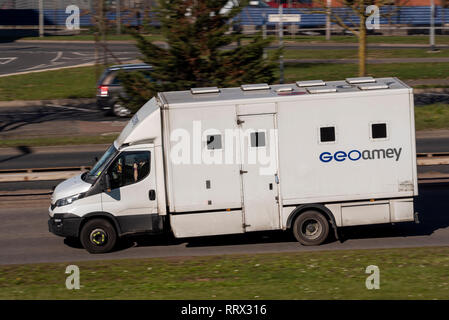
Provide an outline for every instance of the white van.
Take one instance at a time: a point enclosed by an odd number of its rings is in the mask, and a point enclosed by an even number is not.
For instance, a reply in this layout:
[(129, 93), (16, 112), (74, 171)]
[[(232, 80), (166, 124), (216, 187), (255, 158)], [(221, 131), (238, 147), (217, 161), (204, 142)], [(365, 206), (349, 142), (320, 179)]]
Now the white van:
[(49, 230), (59, 236), (79, 238), (84, 247), (91, 253), (107, 252), (113, 249), (118, 237), (128, 234), (170, 232), (177, 238), (239, 233), (267, 230), (291, 230), (299, 242), (305, 245), (317, 245), (326, 240), (331, 230), (338, 239), (337, 227), (414, 221), (413, 197), (418, 195), (416, 160), (413, 97), (412, 89), (396, 78), (380, 78), (362, 77), (330, 82), (306, 81), (282, 85), (255, 84), (232, 88), (195, 88), (188, 91), (162, 92), (145, 104), (133, 117), (115, 141), (91, 170), (61, 183), (55, 189), (51, 199)]

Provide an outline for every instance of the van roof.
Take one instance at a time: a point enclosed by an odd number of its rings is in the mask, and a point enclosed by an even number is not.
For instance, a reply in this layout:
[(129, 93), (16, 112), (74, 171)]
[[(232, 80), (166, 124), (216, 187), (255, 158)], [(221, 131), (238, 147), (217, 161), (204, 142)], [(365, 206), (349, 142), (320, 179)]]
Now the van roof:
[(190, 103), (252, 99), (259, 98), (273, 98), (281, 96), (316, 95), (322, 95), (331, 93), (354, 92), (390, 91), (397, 89), (409, 89), (411, 88), (398, 79), (393, 77), (385, 78), (359, 77), (361, 78), (348, 78), (344, 80), (325, 82), (321, 80), (301, 81), (291, 84), (278, 84), (274, 85), (260, 84), (242, 85), (241, 87), (227, 88), (218, 88), (214, 87), (200, 88), (194, 88), (184, 91), (172, 91), (159, 93), (163, 98), (165, 103), (170, 104)]

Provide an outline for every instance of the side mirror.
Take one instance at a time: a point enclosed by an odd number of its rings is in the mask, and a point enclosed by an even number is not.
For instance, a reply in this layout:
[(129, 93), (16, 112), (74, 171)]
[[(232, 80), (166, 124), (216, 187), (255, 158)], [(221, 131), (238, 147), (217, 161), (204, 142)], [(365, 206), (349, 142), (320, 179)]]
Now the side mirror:
[(104, 188), (106, 192), (111, 192), (111, 180), (109, 174), (105, 174), (104, 177), (104, 187), (106, 188)]

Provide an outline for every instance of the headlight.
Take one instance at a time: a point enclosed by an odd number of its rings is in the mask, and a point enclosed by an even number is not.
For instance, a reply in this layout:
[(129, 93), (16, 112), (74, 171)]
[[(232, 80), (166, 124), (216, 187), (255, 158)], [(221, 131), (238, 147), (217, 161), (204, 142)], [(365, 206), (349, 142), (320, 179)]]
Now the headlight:
[(59, 207), (71, 204), (72, 203), (75, 201), (84, 197), (85, 193), (81, 193), (74, 195), (57, 200), (55, 204), (57, 208), (58, 207)]

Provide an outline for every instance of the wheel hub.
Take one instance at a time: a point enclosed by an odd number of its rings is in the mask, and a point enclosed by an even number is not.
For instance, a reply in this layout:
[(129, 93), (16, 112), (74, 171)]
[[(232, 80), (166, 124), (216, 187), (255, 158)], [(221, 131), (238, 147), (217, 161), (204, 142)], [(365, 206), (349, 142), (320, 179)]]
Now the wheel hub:
[(302, 232), (304, 236), (310, 239), (314, 239), (320, 236), (322, 230), (321, 226), (319, 222), (313, 219), (309, 219), (309, 220), (304, 221), (303, 225)]
[(98, 246), (100, 246), (104, 245), (107, 241), (107, 236), (106, 232), (102, 229), (94, 229), (90, 234), (90, 241), (94, 244)]

